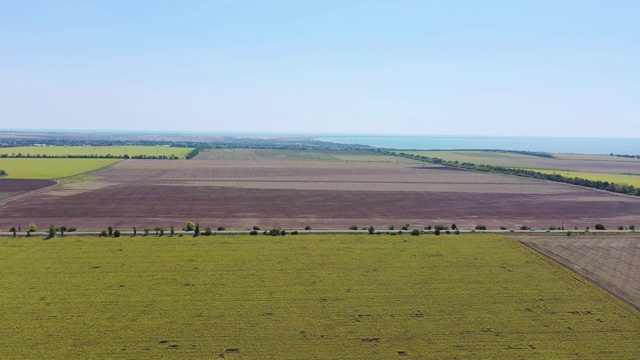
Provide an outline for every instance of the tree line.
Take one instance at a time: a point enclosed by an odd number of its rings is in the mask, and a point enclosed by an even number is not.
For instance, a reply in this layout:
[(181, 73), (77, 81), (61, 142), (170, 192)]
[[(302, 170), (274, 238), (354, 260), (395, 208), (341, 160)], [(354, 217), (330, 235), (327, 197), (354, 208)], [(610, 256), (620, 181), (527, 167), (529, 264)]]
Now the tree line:
[(636, 196), (640, 196), (640, 188), (624, 183), (619, 183), (597, 180), (592, 180), (576, 177), (570, 177), (557, 174), (548, 174), (530, 170), (488, 165), (479, 165), (469, 162), (448, 161), (443, 159), (418, 155), (408, 154), (403, 152), (399, 153), (391, 152), (387, 152), (390, 154), (425, 162), (459, 168), (488, 172), (538, 179), (577, 185), (612, 192)]

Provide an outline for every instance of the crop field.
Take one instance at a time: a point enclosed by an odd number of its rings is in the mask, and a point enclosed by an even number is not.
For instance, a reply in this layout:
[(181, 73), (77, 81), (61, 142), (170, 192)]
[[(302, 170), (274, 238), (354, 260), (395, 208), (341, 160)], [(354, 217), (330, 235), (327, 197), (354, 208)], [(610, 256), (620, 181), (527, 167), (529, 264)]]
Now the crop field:
[(526, 168), (534, 170), (543, 169), (543, 170), (572, 171), (592, 173), (619, 174), (640, 174), (640, 160), (620, 157), (601, 155), (559, 154), (552, 154), (557, 158), (547, 158), (511, 153), (494, 152), (472, 151), (406, 151), (408, 153), (431, 157), (436, 157), (450, 161), (468, 162), (479, 164), (517, 168)]
[(613, 182), (619, 184), (625, 184), (632, 185), (638, 187), (640, 186), (640, 174), (613, 174), (589, 172), (582, 172), (562, 170), (554, 170), (532, 169), (528, 169), (543, 173), (550, 174), (558, 174), (567, 177), (572, 178), (577, 177), (590, 180), (598, 181), (602, 181)]
[[(91, 174), (85, 182), (70, 181), (41, 193), (0, 205), (0, 229), (23, 224), (35, 223), (42, 229), (52, 224), (99, 230), (111, 226), (123, 229), (165, 227), (195, 220), (205, 227), (219, 227), (248, 229), (252, 226), (302, 228), (309, 225), (315, 228), (345, 229), (352, 225), (382, 228), (410, 223), (415, 227), (440, 224), (472, 228), (480, 224), (496, 229), (502, 226), (518, 229), (521, 225), (539, 227), (592, 227), (597, 223), (640, 224), (640, 198), (617, 195), (585, 188), (537, 180), (444, 167), (416, 162), (395, 163), (377, 158), (373, 161), (257, 160), (200, 160), (178, 161), (150, 160), (126, 160)], [(59, 159), (32, 159), (49, 161)]]
[(111, 238), (0, 239), (0, 277), (4, 280), (0, 308), (3, 325), (0, 329), (4, 356), (11, 358), (124, 358), (379, 359), (408, 358), (635, 359), (640, 351), (640, 315), (632, 308), (582, 278), (513, 240), (502, 236), (325, 236), (251, 237), (247, 236)]
[(42, 155), (51, 156), (112, 156), (121, 157), (125, 155), (131, 156), (169, 156), (174, 155), (180, 158), (184, 158), (194, 148), (182, 148), (151, 146), (32, 146), (28, 147), (20, 147), (0, 148), (0, 155), (16, 156), (20, 153), (23, 157), (28, 155), (33, 156)]
[(597, 235), (590, 236), (552, 237), (540, 237), (536, 236), (524, 237), (517, 237), (517, 239), (588, 278), (617, 295), (633, 304), (640, 309), (640, 236), (611, 236), (605, 237)]
[(8, 179), (0, 179), (0, 201), (18, 195), (51, 186), (55, 184), (55, 181), (39, 180), (30, 180)]
[(77, 159), (55, 158), (50, 159), (38, 158), (0, 158), (0, 169), (4, 170), (8, 173), (7, 179), (55, 179), (72, 176), (106, 167), (121, 160), (118, 159)]

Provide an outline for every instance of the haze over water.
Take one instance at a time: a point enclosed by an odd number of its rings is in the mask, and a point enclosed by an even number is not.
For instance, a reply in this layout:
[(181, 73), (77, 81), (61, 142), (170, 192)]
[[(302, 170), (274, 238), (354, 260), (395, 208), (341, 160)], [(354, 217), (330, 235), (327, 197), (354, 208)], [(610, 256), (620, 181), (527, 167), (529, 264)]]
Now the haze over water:
[(391, 136), (377, 135), (347, 135), (317, 138), (319, 140), (345, 144), (358, 144), (386, 148), (427, 150), (436, 149), (443, 150), (466, 149), (492, 149), (526, 151), (534, 151), (560, 153), (601, 154), (619, 154), (640, 155), (640, 139), (628, 138), (583, 138), (561, 137), (516, 137), (494, 136), (414, 136), (410, 135), (402, 136), (397, 135)]

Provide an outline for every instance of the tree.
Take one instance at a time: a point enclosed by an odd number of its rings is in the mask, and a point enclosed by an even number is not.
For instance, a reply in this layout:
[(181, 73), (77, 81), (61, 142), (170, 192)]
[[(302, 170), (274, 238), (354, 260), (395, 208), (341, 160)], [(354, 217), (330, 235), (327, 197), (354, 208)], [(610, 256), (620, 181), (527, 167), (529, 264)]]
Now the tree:
[(306, 231), (311, 230), (312, 230), (311, 226), (307, 225), (306, 227), (305, 225), (305, 230), (308, 230)]
[(136, 227), (133, 227), (133, 237), (135, 237), (137, 233)]
[(475, 229), (478, 230), (487, 230), (486, 226), (484, 225), (476, 225)]
[(51, 239), (51, 238), (55, 237), (56, 231), (55, 227), (52, 225), (50, 225), (48, 233), (47, 239)]
[(393, 225), (389, 225), (388, 228), (388, 230), (394, 230), (395, 228), (395, 226)]
[(200, 232), (200, 228), (199, 224), (196, 224), (194, 229), (194, 233), (193, 237), (195, 237), (199, 236)]
[(67, 231), (67, 227), (65, 226), (61, 226), (59, 230), (60, 230), (61, 237), (64, 237), (64, 232)]
[(195, 223), (190, 221), (186, 223), (185, 231), (193, 231), (195, 228)]
[(110, 238), (113, 234), (113, 230), (112, 226), (109, 226), (108, 229), (108, 235)]
[(368, 234), (373, 234), (375, 231), (374, 227), (372, 226), (371, 225), (368, 229)]
[(16, 235), (16, 229), (17, 228), (13, 227), (9, 230), (13, 233), (13, 236), (15, 239)]
[(120, 232), (119, 230), (115, 230), (113, 234), (113, 236), (117, 238), (118, 237), (120, 237)]
[(409, 230), (410, 224), (406, 223), (408, 224), (405, 224), (402, 226), (402, 230)]
[(434, 233), (437, 237), (438, 236), (440, 235), (440, 231), (442, 230), (438, 229), (435, 229)]
[(33, 232), (37, 231), (37, 226), (35, 224), (31, 223), (30, 225), (29, 223), (29, 228), (28, 232)]
[(353, 225), (349, 227), (349, 230), (358, 230), (358, 229), (357, 225)]
[(635, 225), (630, 225), (629, 228), (629, 230), (634, 231), (635, 231)]
[(596, 224), (595, 226), (595, 230), (606, 230), (605, 226), (602, 224)]
[(457, 226), (454, 222), (451, 226), (452, 231), (453, 230), (457, 230)]
[(171, 224), (170, 231), (170, 236), (173, 237), (175, 232), (175, 230), (173, 224)]

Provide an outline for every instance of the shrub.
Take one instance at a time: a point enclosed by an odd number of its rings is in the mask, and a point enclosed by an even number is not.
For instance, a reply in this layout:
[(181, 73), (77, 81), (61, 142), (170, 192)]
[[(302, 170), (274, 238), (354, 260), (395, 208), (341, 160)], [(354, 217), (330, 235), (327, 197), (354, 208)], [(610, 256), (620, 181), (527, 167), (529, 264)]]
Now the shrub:
[(410, 224), (406, 223), (408, 224), (405, 224), (402, 226), (402, 230), (409, 230)]
[(629, 228), (629, 230), (634, 231), (635, 231), (635, 225), (630, 225)]
[(475, 228), (475, 230), (487, 230), (486, 226), (484, 225), (476, 225)]
[(312, 230), (311, 226), (307, 225), (306, 227), (305, 225), (305, 230)]
[(69, 227), (67, 231), (69, 232), (73, 232), (77, 231), (77, 228), (75, 227)]
[(450, 234), (450, 230), (445, 230), (445, 234)]
[(426, 230), (430, 230), (433, 228), (431, 227), (433, 226), (429, 225), (423, 228)]
[(436, 225), (435, 224), (434, 229), (439, 230), (445, 230), (445, 227), (442, 225)]
[(268, 231), (268, 235), (272, 236), (276, 236), (280, 235), (280, 233), (281, 229), (274, 229), (276, 228), (272, 229)]
[(373, 234), (375, 230), (373, 226), (370, 226), (368, 229), (368, 233), (371, 234)]
[(605, 226), (602, 224), (596, 224), (595, 226), (595, 230), (606, 230)]
[(108, 235), (110, 238), (113, 234), (113, 230), (112, 226), (109, 226), (108, 229)]
[(441, 235), (440, 234), (440, 229), (435, 229), (434, 235), (435, 234), (437, 236)]
[(460, 233), (459, 229), (456, 229), (455, 232), (456, 235), (459, 235)]
[(566, 235), (569, 236), (573, 235), (572, 234), (571, 230), (570, 232), (569, 230)]
[(499, 228), (501, 229), (499, 230), (507, 230), (507, 228), (503, 226)]
[(557, 230), (557, 228), (553, 226), (551, 226), (547, 229), (550, 230)]
[(355, 225), (353, 225), (349, 227), (349, 230), (358, 230), (358, 227)]
[(416, 229), (414, 229), (411, 231), (411, 235), (415, 236), (419, 236), (420, 234), (420, 230)]
[(144, 236), (148, 236), (150, 231), (150, 229), (146, 228), (142, 231), (144, 231)]
[(453, 230), (456, 230), (457, 228), (457, 226), (454, 222), (451, 226), (452, 231)]
[(251, 230), (249, 234), (253, 236), (257, 235), (259, 233), (255, 230)]
[(624, 230), (624, 226), (620, 225), (619, 227), (618, 225), (618, 230)]
[(395, 226), (393, 225), (389, 225), (388, 228), (390, 230), (394, 230), (395, 228)]
[(212, 235), (212, 229), (210, 228), (206, 228), (204, 232), (202, 233), (206, 236), (208, 236)]
[(51, 239), (51, 238), (55, 237), (56, 231), (54, 225), (50, 225), (50, 227), (48, 233), (47, 239)]
[(100, 236), (103, 237), (107, 237), (107, 232), (108, 231), (104, 230), (102, 232), (101, 230)]
[(187, 222), (185, 227), (184, 230), (187, 231), (193, 231), (195, 228), (195, 223), (190, 221), (188, 222)]
[(225, 227), (221, 226), (220, 225), (217, 229), (217, 231), (225, 231)]
[(253, 226), (253, 230), (256, 231), (260, 230), (260, 227), (257, 226)]
[(298, 231), (296, 230), (293, 231), (289, 234), (294, 235), (298, 235)]
[(121, 237), (119, 236), (121, 235), (119, 230), (115, 230), (113, 234), (113, 236), (117, 238), (117, 237)]
[(280, 233), (279, 235), (284, 236), (286, 235), (286, 232), (283, 228), (282, 230), (281, 228)]
[(529, 228), (528, 226), (524, 225), (523, 224), (520, 228), (520, 230), (528, 230)]

